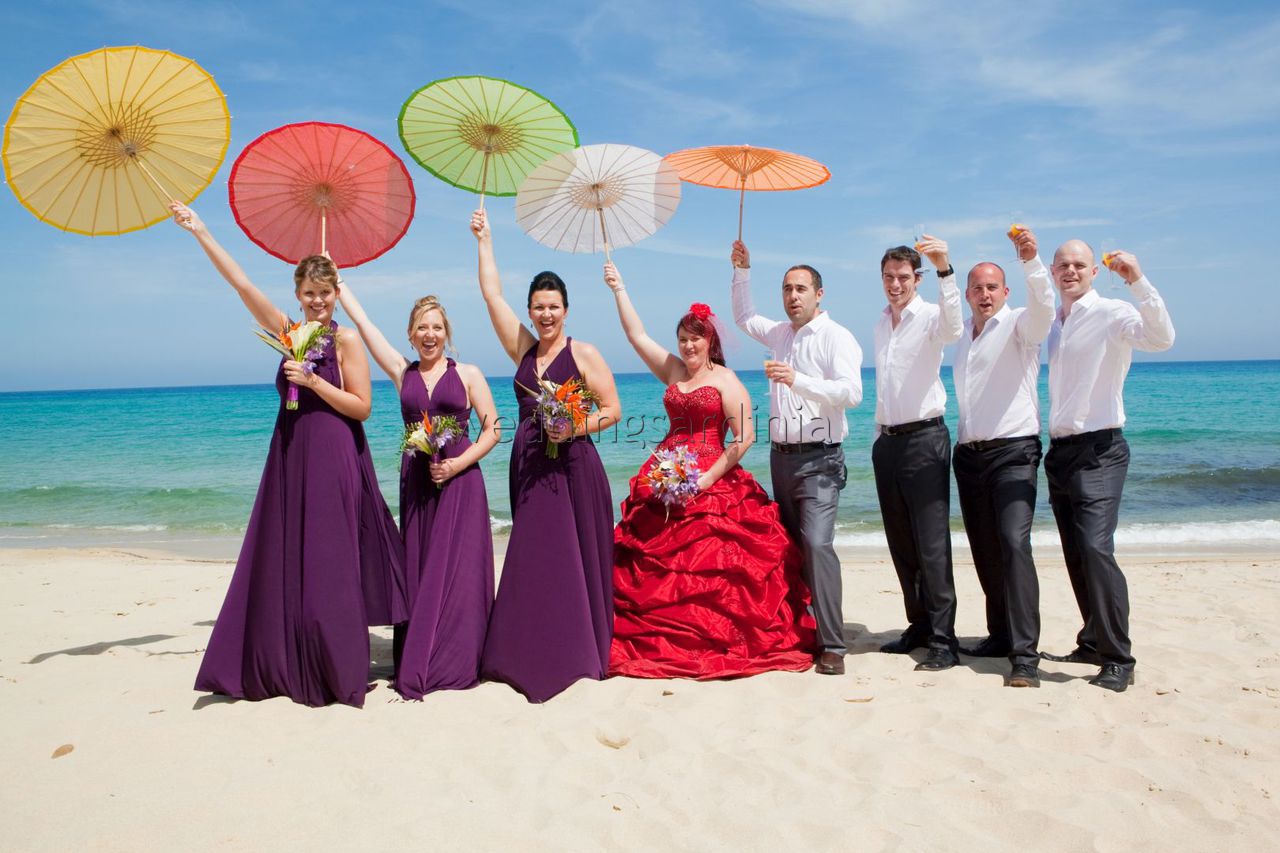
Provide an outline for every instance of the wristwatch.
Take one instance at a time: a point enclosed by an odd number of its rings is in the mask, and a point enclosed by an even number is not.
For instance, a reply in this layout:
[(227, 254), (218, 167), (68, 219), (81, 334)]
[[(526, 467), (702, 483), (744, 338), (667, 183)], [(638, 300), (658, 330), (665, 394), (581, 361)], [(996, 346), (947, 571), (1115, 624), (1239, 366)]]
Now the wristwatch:
[(955, 271), (954, 266), (949, 264), (949, 266), (944, 270), (937, 270), (937, 275), (939, 278), (943, 278), (954, 275)]

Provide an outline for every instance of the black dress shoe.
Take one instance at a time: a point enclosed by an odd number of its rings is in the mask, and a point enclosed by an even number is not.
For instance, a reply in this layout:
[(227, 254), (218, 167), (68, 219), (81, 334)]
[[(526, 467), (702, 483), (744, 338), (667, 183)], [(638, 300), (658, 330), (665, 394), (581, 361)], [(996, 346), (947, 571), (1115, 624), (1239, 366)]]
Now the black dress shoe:
[(957, 656), (952, 652), (946, 649), (931, 648), (924, 659), (913, 668), (917, 671), (940, 671), (952, 668), (959, 663)]
[(909, 632), (905, 632), (897, 639), (886, 643), (880, 646), (880, 652), (892, 654), (907, 654), (916, 649), (926, 647), (927, 640), (919, 638)]
[(815, 673), (823, 675), (841, 675), (845, 674), (845, 664), (842, 654), (834, 652), (824, 651), (819, 655), (815, 661)]
[(1040, 682), (1037, 665), (1032, 664), (1017, 664), (1012, 667), (1010, 675), (1007, 681), (1007, 687), (1023, 687), (1040, 688)]
[(971, 648), (960, 647), (959, 651), (967, 656), (985, 658), (998, 658), (1007, 657), (1011, 651), (1008, 643), (987, 637)]
[(1125, 691), (1127, 687), (1134, 683), (1134, 667), (1111, 663), (1102, 664), (1101, 671), (1089, 683), (1118, 693)]
[(1104, 662), (1098, 651), (1078, 647), (1066, 655), (1057, 655), (1046, 652), (1039, 652), (1041, 659), (1057, 662), (1074, 663), (1102, 666)]

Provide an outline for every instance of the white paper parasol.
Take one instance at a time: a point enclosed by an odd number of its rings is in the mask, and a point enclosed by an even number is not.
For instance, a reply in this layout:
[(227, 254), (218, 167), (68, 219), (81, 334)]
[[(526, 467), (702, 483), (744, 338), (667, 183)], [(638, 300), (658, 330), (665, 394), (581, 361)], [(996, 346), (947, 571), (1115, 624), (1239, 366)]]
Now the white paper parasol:
[(516, 218), (521, 227), (535, 240), (554, 249), (578, 253), (605, 252), (607, 260), (611, 248), (633, 245), (656, 232), (670, 219), (679, 203), (681, 184), (678, 172), (659, 155), (647, 150), (620, 144), (596, 144), (560, 152), (536, 167), (522, 183), (517, 193)]

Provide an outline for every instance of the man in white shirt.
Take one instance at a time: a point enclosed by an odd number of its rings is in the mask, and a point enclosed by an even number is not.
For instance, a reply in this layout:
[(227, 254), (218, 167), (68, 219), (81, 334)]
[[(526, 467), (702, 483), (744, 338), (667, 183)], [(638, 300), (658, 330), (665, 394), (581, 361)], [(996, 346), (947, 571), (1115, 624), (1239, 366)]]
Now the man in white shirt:
[(1038, 383), (1041, 345), (1054, 320), (1054, 298), (1049, 272), (1039, 260), (1035, 235), (1018, 225), (1010, 234), (1027, 276), (1028, 307), (1010, 308), (1004, 271), (994, 263), (979, 263), (968, 274), (965, 296), (972, 312), (955, 352), (953, 373), (959, 411), (958, 437), (953, 462), (961, 509), (977, 574), (984, 593), (988, 636), (974, 647), (960, 649), (964, 654), (981, 657), (1010, 657), (1009, 687), (1038, 687), (1039, 585), (1030, 544), (1041, 455)]
[(1131, 362), (1132, 350), (1163, 351), (1172, 346), (1175, 335), (1168, 310), (1131, 253), (1118, 251), (1103, 257), (1110, 270), (1123, 278), (1137, 304), (1101, 297), (1092, 286), (1098, 271), (1091, 248), (1080, 240), (1064, 242), (1054, 255), (1052, 274), (1062, 301), (1049, 335), (1050, 449), (1045, 460), (1050, 499), (1059, 531), (1069, 575), (1083, 620), (1075, 651), (1063, 656), (1041, 654), (1049, 660), (1100, 665), (1100, 671), (1089, 683), (1120, 693), (1133, 681), (1134, 662), (1128, 630), (1129, 602), (1126, 580), (1114, 556), (1114, 538), (1123, 486), (1129, 463), (1129, 449), (1124, 436), (1123, 384)]
[[(875, 328), (877, 437), (872, 448), (873, 469), (886, 537), (903, 594), (908, 626), (899, 639), (882, 645), (882, 652), (905, 654), (923, 646), (929, 651), (916, 670), (935, 671), (949, 669), (958, 663), (954, 626), (956, 607), (949, 526), (950, 434), (942, 418), (947, 397), (939, 376), (944, 346), (959, 340), (963, 326), (959, 293), (946, 242), (925, 234), (915, 249), (903, 245), (886, 251), (881, 262), (882, 283), (888, 304)], [(922, 277), (920, 253), (930, 258), (940, 279), (940, 304), (926, 303), (917, 292)]]
[(750, 294), (750, 254), (742, 241), (734, 241), (731, 257), (733, 263), (732, 302), (735, 322), (743, 332), (770, 349), (772, 358), (765, 365), (770, 384), (770, 463), (773, 491), (785, 527), (804, 552), (804, 578), (811, 590), (819, 647), (814, 669), (820, 674), (837, 675), (845, 673), (840, 563), (834, 548), (834, 532), (839, 493), (847, 483), (842, 442), (848, 431), (845, 410), (861, 403), (861, 350), (852, 333), (832, 320), (820, 307), (823, 289), (820, 273), (808, 265), (795, 265), (785, 272), (782, 289), (783, 307), (789, 321), (774, 321), (756, 313)]

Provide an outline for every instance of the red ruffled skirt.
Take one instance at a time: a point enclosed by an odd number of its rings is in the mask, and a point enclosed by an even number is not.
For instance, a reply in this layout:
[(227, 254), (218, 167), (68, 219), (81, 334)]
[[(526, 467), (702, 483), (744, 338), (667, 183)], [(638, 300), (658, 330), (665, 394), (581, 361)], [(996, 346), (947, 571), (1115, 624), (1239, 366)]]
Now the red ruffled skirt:
[(688, 506), (670, 508), (655, 499), (641, 476), (634, 477), (615, 532), (614, 604), (615, 616), (609, 674), (635, 677), (712, 679), (744, 676), (770, 670), (803, 671), (813, 664), (816, 625), (808, 612), (809, 594), (801, 576), (802, 554), (781, 524), (778, 509), (750, 473), (736, 465), (708, 491), (698, 495)]

